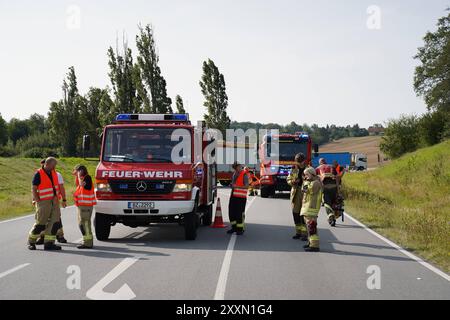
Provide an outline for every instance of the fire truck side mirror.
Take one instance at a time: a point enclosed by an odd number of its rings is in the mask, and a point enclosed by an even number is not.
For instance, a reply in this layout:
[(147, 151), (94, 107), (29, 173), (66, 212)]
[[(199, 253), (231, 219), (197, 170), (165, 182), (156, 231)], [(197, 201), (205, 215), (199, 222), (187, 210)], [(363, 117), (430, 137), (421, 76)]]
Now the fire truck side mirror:
[(82, 147), (84, 152), (89, 151), (90, 149), (90, 136), (88, 135), (83, 135), (83, 142)]
[(319, 145), (317, 144), (315, 144), (313, 145), (314, 153), (318, 153), (319, 151)]

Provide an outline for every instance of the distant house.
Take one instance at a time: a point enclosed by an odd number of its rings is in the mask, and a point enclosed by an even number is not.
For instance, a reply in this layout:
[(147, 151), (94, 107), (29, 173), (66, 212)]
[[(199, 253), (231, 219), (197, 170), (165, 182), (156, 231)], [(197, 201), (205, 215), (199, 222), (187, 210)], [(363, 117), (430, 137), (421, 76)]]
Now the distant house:
[(369, 135), (373, 136), (378, 135), (384, 135), (384, 127), (380, 124), (374, 124), (374, 125), (368, 128)]

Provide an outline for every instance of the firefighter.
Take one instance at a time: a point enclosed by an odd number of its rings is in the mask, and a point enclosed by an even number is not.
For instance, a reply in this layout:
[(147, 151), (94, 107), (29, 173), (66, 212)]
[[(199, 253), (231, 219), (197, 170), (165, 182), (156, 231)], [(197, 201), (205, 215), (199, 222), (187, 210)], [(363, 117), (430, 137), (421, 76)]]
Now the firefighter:
[(76, 182), (77, 186), (76, 190), (74, 194), (75, 206), (77, 207), (78, 215), (78, 222), (80, 230), (83, 236), (83, 243), (76, 248), (80, 249), (93, 249), (93, 235), (91, 225), (91, 219), (93, 210), (93, 206), (96, 204), (96, 200), (95, 196), (94, 187), (91, 176), (89, 175), (86, 167), (82, 165), (77, 167), (77, 177)]
[(28, 238), (28, 248), (31, 250), (36, 250), (36, 240), (40, 237), (40, 233), (44, 231), (44, 250), (61, 250), (61, 246), (55, 245), (57, 231), (62, 227), (60, 220), (61, 215), (59, 203), (61, 196), (58, 182), (58, 178), (55, 169), (57, 162), (56, 158), (50, 157), (45, 160), (44, 166), (35, 172), (32, 183), (32, 191), (33, 203), (36, 207), (35, 223), (30, 232)]
[(320, 251), (318, 230), (317, 229), (317, 218), (321, 207), (322, 195), (322, 186), (314, 168), (312, 167), (307, 167), (304, 171), (304, 180), (302, 186), (303, 199), (302, 203), (301, 214), (304, 217), (307, 229), (308, 237), (308, 243), (304, 247), (306, 252), (316, 252)]
[(231, 229), (227, 231), (228, 235), (236, 232), (237, 235), (242, 235), (244, 231), (245, 208), (246, 206), (247, 196), (249, 184), (249, 179), (247, 174), (239, 163), (235, 162), (232, 167), (234, 171), (232, 179), (232, 186), (230, 199), (229, 204), (229, 218), (231, 225)]
[(323, 200), (325, 208), (327, 212), (328, 217), (328, 221), (331, 226), (335, 226), (336, 222), (336, 217), (334, 208), (333, 208), (336, 202), (338, 194), (338, 185), (337, 174), (336, 169), (332, 166), (326, 163), (325, 159), (321, 158), (319, 161), (320, 166), (316, 168), (316, 173), (319, 177), (322, 184), (323, 190)]
[(341, 166), (339, 164), (335, 159), (333, 162), (333, 166), (336, 171), (337, 179), (339, 187), (342, 183), (342, 177), (344, 176), (345, 172), (345, 168), (344, 168)]
[(254, 171), (247, 167), (246, 167), (243, 169), (247, 172), (249, 181), (249, 196), (256, 196), (258, 195), (257, 191), (257, 187), (258, 189), (260, 185), (260, 181), (256, 176), (254, 172)]
[(304, 217), (300, 215), (302, 204), (303, 193), (301, 192), (301, 188), (303, 181), (303, 172), (305, 168), (305, 161), (306, 159), (303, 153), (300, 153), (295, 156), (295, 161), (296, 163), (287, 178), (287, 182), (291, 187), (290, 199), (292, 208), (292, 212), (295, 226), (296, 233), (293, 237), (293, 239), (300, 239), (303, 241), (307, 241), (307, 232)]
[[(58, 182), (62, 198), (62, 202), (61, 207), (66, 208), (67, 206), (66, 193), (64, 185), (64, 180), (62, 175), (60, 172), (56, 171), (58, 178)], [(57, 242), (62, 243), (67, 243), (67, 241), (64, 236), (64, 232), (62, 222), (60, 219), (61, 227), (57, 232), (56, 237)], [(44, 232), (41, 232), (40, 237), (36, 242), (36, 245), (40, 245), (44, 244)], [(42, 167), (43, 167), (45, 163), (45, 159), (40, 161)]]

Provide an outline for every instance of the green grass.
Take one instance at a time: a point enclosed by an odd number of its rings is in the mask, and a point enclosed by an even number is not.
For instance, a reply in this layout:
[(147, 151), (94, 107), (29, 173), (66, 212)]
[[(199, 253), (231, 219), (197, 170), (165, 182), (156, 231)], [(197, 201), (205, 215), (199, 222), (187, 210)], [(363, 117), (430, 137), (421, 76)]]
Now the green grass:
[[(40, 159), (17, 158), (0, 158), (0, 220), (2, 220), (33, 212), (35, 211), (31, 203), (31, 183), (35, 170), (39, 168), (40, 164)], [(97, 162), (89, 161), (77, 158), (60, 158), (58, 162), (57, 170), (63, 175), (65, 182), (65, 186), (67, 195), (68, 205), (74, 204), (72, 195), (75, 189), (74, 178), (71, 173), (75, 165), (80, 164), (86, 165), (91, 175), (94, 175)]]
[(405, 248), (417, 254), (440, 267), (448, 273), (450, 269), (450, 139), (440, 144), (413, 152), (393, 161), (389, 164), (376, 170), (362, 173), (349, 173), (344, 178), (344, 189), (346, 200), (346, 210), (353, 216)]

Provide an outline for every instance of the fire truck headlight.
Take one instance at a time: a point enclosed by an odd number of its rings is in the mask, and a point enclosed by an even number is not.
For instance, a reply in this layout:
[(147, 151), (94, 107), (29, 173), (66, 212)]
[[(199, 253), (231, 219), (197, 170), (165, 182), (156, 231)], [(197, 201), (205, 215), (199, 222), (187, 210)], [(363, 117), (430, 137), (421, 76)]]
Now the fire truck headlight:
[(174, 192), (188, 192), (192, 191), (192, 186), (191, 184), (183, 183), (177, 183), (174, 188), (173, 191)]
[(97, 186), (97, 191), (100, 192), (112, 192), (112, 190), (109, 184), (107, 183), (98, 183)]

